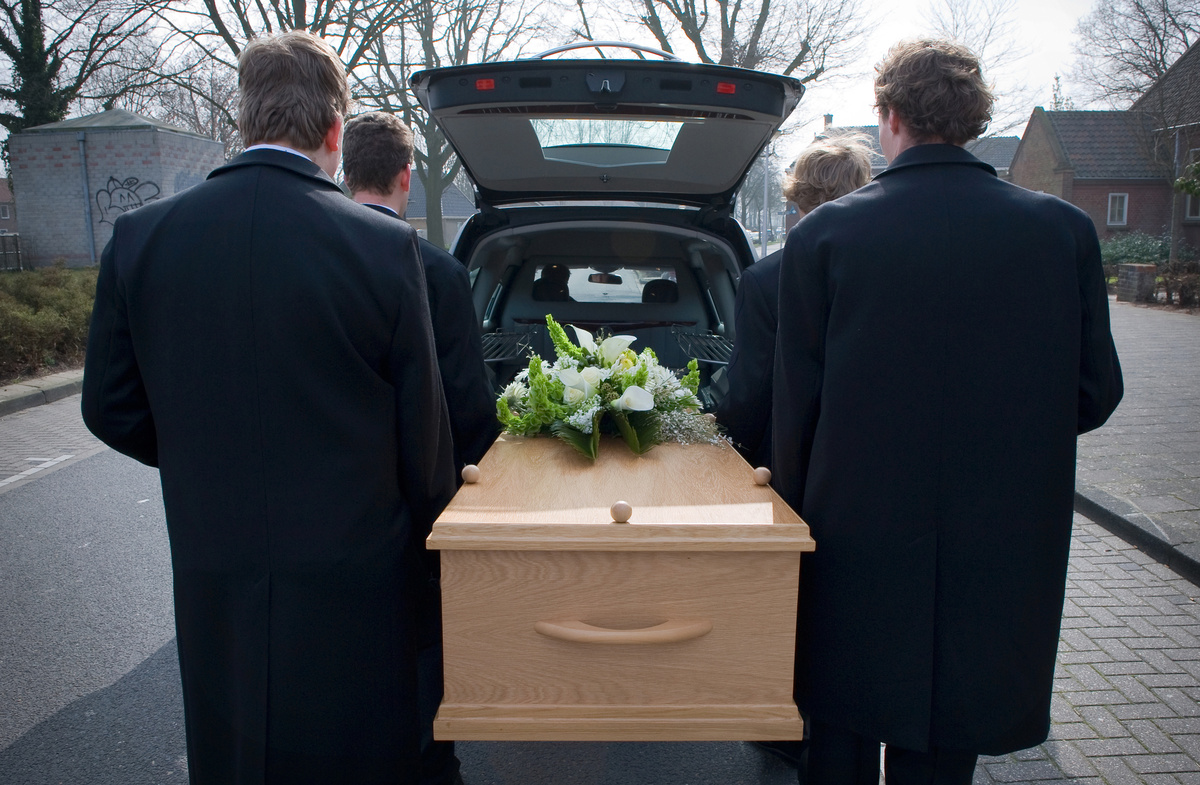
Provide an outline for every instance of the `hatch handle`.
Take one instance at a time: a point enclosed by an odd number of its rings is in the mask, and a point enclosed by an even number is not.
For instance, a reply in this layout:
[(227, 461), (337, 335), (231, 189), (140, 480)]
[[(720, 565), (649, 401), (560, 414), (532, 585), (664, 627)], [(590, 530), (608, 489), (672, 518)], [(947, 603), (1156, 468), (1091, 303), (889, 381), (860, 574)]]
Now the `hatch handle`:
[(659, 56), (666, 60), (678, 62), (683, 62), (681, 58), (671, 53), (658, 49), (638, 44), (616, 41), (583, 41), (552, 48), (535, 55), (530, 59), (544, 59), (552, 55), (572, 50), (578, 49), (606, 47), (627, 49), (639, 52), (643, 52)]
[(594, 626), (580, 620), (555, 621), (537, 621), (534, 626), (539, 634), (562, 641), (597, 644), (660, 644), (681, 642), (701, 637), (712, 631), (712, 620), (702, 619), (687, 621), (680, 620), (668, 621), (654, 626), (638, 629), (612, 629)]

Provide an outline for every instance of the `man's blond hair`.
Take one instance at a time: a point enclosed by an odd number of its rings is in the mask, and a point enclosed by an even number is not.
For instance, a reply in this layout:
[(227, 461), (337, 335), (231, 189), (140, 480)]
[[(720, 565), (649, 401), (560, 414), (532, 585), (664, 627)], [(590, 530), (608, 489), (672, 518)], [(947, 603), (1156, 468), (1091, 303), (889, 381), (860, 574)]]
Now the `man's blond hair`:
[(807, 213), (823, 203), (843, 196), (863, 186), (870, 180), (871, 156), (866, 137), (858, 134), (816, 140), (802, 151), (782, 182), (785, 197)]
[(344, 65), (331, 47), (318, 37), (306, 31), (289, 31), (274, 36), (252, 39), (239, 56), (239, 128), (245, 146), (269, 142), (283, 142), (299, 150), (315, 150), (321, 147), (325, 136), (337, 118), (345, 115), (350, 105), (350, 95)]

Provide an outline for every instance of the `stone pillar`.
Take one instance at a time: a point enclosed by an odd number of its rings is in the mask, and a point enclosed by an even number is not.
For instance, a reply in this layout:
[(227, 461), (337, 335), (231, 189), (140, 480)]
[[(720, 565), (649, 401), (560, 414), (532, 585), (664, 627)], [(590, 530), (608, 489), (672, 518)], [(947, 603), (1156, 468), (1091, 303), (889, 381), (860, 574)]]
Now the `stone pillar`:
[(1156, 298), (1156, 281), (1157, 267), (1152, 264), (1120, 264), (1118, 273), (1117, 300), (1127, 302), (1154, 302)]

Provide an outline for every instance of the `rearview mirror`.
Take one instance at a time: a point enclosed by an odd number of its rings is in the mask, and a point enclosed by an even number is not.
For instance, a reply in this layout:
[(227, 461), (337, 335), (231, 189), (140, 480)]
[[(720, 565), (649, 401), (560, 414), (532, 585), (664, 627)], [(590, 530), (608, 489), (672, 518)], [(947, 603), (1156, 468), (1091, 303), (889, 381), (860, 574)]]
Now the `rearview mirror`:
[(610, 273), (594, 273), (588, 276), (589, 283), (612, 285), (619, 285), (623, 282), (621, 276)]

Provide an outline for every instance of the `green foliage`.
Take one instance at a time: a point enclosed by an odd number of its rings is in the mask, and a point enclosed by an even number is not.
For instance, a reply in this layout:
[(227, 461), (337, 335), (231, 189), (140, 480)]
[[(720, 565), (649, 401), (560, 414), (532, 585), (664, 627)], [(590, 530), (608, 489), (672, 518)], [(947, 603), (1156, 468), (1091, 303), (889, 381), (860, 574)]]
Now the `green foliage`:
[(700, 377), (698, 367), (698, 361), (694, 358), (689, 361), (687, 366), (688, 372), (681, 381), (681, 386), (691, 391), (694, 396), (698, 391)]
[(600, 423), (602, 416), (602, 412), (598, 411), (594, 417), (592, 431), (590, 435), (567, 425), (561, 421), (557, 421), (552, 424), (550, 429), (552, 434), (561, 439), (589, 459), (594, 461), (599, 453)]
[(1170, 240), (1168, 236), (1154, 237), (1143, 232), (1135, 232), (1117, 234), (1110, 239), (1101, 241), (1100, 245), (1103, 264), (1107, 266), (1123, 264), (1154, 264), (1161, 267), (1168, 262), (1170, 250)]
[(68, 269), (60, 265), (31, 271), (12, 271), (0, 273), (0, 380), (8, 380), (60, 365), (81, 362), (85, 350), (98, 272), (98, 268)]
[(620, 434), (633, 453), (642, 455), (660, 442), (658, 418), (654, 411), (643, 412), (634, 412), (614, 411), (612, 416)]
[(546, 321), (549, 334), (557, 355), (561, 357), (570, 357), (576, 360), (583, 360), (585, 350), (571, 342), (567, 336), (563, 327), (554, 320), (550, 314), (546, 314)]
[(1175, 188), (1181, 192), (1200, 198), (1200, 160), (1186, 167), (1183, 177), (1179, 178), (1175, 183)]

